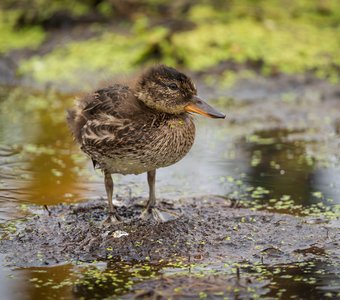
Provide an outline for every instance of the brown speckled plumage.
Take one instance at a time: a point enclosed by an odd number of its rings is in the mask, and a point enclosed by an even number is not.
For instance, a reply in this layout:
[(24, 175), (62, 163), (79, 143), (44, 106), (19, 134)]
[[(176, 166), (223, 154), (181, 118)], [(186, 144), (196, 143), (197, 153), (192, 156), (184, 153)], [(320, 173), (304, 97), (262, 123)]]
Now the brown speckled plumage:
[[(107, 88), (101, 89), (77, 101), (75, 109), (69, 111), (68, 122), (76, 140), (80, 144), (83, 151), (90, 156), (96, 166), (102, 169), (106, 175), (106, 179), (110, 181), (109, 174), (115, 173), (126, 174), (139, 174), (145, 172), (153, 172), (158, 168), (165, 167), (177, 162), (185, 156), (193, 145), (195, 134), (195, 127), (191, 115), (187, 113), (185, 107), (189, 105), (197, 94), (196, 89), (190, 78), (174, 69), (164, 66), (157, 66), (144, 73), (136, 85), (130, 87), (125, 85), (115, 84)], [(153, 207), (156, 199), (152, 199), (152, 206), (148, 205), (149, 212)], [(150, 190), (150, 198), (154, 198), (151, 192), (152, 187), (149, 180)]]

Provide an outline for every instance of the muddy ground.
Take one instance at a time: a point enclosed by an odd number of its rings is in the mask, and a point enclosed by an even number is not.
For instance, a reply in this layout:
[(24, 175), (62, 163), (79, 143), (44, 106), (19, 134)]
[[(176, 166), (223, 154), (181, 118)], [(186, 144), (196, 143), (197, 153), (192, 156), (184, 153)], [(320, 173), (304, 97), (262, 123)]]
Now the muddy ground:
[(340, 235), (336, 228), (332, 228), (325, 220), (299, 217), (231, 207), (231, 201), (222, 198), (207, 197), (201, 198), (183, 199), (176, 203), (162, 202), (160, 206), (181, 215), (175, 220), (160, 224), (143, 221), (138, 218), (142, 210), (141, 199), (135, 199), (117, 209), (124, 221), (120, 224), (102, 225), (107, 216), (106, 209), (106, 201), (91, 201), (74, 205), (61, 205), (50, 207), (48, 211), (38, 211), (24, 223), (16, 225), (18, 230), (14, 233), (7, 233), (1, 240), (0, 251), (6, 254), (6, 263), (11, 267), (43, 266), (71, 262), (91, 262), (97, 260), (150, 261), (152, 263), (181, 259), (187, 262), (197, 262), (201, 263), (226, 260), (233, 262), (265, 263), (271, 265), (303, 261), (317, 257), (331, 257), (339, 254)]

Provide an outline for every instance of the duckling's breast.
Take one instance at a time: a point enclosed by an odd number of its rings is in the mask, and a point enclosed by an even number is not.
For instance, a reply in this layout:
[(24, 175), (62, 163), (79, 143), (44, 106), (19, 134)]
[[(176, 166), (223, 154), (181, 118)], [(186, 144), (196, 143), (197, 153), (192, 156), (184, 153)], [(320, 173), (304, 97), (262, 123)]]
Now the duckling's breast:
[(195, 133), (195, 126), (190, 116), (186, 116), (184, 117), (180, 117), (167, 120), (159, 129), (159, 131), (153, 133), (149, 146), (147, 148), (146, 146), (147, 152), (143, 160), (148, 161), (149, 164), (158, 167), (165, 167), (174, 164), (183, 158), (189, 151), (194, 143)]
[(90, 137), (94, 135), (89, 134), (82, 147), (85, 152), (90, 155), (92, 159), (99, 163), (100, 167), (112, 173), (129, 174), (138, 174), (159, 168), (171, 165), (179, 161), (186, 155), (193, 145), (195, 136), (195, 127), (192, 118), (187, 115), (163, 118), (163, 120), (158, 120), (143, 124), (138, 126), (136, 121), (131, 127), (127, 127), (126, 133), (119, 137), (121, 129), (116, 128), (116, 131), (111, 133), (111, 139), (102, 135), (100, 140), (98, 132), (96, 138), (92, 141)]

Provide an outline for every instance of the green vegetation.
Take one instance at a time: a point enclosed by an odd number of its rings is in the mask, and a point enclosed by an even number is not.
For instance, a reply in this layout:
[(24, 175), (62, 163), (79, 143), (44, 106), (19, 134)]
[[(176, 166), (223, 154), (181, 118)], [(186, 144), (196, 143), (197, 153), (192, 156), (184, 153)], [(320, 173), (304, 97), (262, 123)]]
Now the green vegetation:
[(56, 0), (52, 1), (48, 0), (2, 0), (0, 6), (2, 9), (6, 11), (6, 15), (9, 11), (16, 13), (16, 23), (21, 23), (21, 25), (29, 25), (34, 23), (38, 24), (50, 19), (54, 15), (62, 11), (74, 17), (81, 16), (85, 15), (90, 12), (93, 6), (93, 0)]
[[(66, 81), (72, 84), (76, 79), (81, 81), (85, 70), (89, 74), (104, 74), (105, 78), (116, 75), (127, 74), (139, 66), (156, 60), (176, 66), (181, 65), (192, 70), (203, 71), (227, 61), (240, 65), (250, 65), (267, 76), (278, 72), (291, 73), (313, 72), (316, 76), (338, 82), (340, 59), (340, 1), (309, 1), (305, 0), (267, 1), (205, 1), (191, 2), (185, 11), (182, 3), (169, 3), (157, 0), (138, 5), (132, 1), (131, 7), (121, 7), (115, 2), (100, 1), (98, 5), (91, 1), (79, 2), (56, 1), (51, 7), (43, 0), (39, 5), (35, 1), (21, 20), (25, 24), (38, 24), (46, 20), (62, 9), (74, 18), (95, 12), (107, 20), (118, 20), (113, 30), (107, 31), (107, 25), (96, 24), (97, 36), (83, 41), (74, 41), (58, 47), (43, 57), (35, 56), (23, 62), (19, 69), (20, 74), (29, 74), (39, 82)], [(0, 53), (19, 47), (37, 47), (43, 39), (45, 33), (38, 27), (25, 27), (19, 30), (14, 29), (20, 10), (16, 9), (12, 16), (7, 11), (0, 14), (0, 22), (6, 25), (1, 27), (1, 36)], [(177, 28), (172, 25), (160, 26), (162, 20), (181, 20), (191, 25)], [(169, 9), (165, 16), (161, 12), (162, 5)]]
[(42, 42), (44, 40), (45, 34), (42, 29), (38, 26), (34, 26), (20, 29), (15, 28), (15, 22), (17, 15), (15, 12), (11, 12), (7, 11), (5, 12), (0, 10), (0, 54), (6, 52), (10, 50), (22, 48), (37, 48)]
[(95, 38), (79, 42), (73, 42), (61, 48), (59, 48), (44, 57), (36, 56), (25, 62), (20, 66), (20, 71), (25, 74), (33, 72), (33, 77), (39, 81), (52, 81), (56, 80), (71, 81), (76, 81), (82, 78), (82, 72), (103, 72), (110, 75), (115, 75), (123, 73), (128, 73), (136, 68), (136, 63), (142, 56), (145, 51), (145, 45), (155, 39), (161, 39), (165, 31), (157, 29), (136, 39), (126, 36), (118, 34), (108, 33), (103, 34), (100, 38)]
[(286, 24), (277, 22), (273, 20), (267, 20), (261, 24), (252, 20), (246, 19), (228, 24), (219, 23), (211, 25), (207, 23), (203, 24), (191, 32), (185, 32), (177, 35), (174, 39), (175, 47), (183, 54), (183, 58), (187, 66), (195, 70), (200, 70), (216, 65), (218, 62), (230, 60), (239, 63), (245, 63), (248, 61), (263, 61), (263, 72), (270, 73), (275, 69), (287, 73), (295, 73), (303, 72), (307, 70), (318, 70), (319, 75), (332, 74), (332, 63), (339, 65), (340, 61), (339, 55), (340, 35), (335, 31), (340, 29), (326, 28), (320, 29), (310, 24)]

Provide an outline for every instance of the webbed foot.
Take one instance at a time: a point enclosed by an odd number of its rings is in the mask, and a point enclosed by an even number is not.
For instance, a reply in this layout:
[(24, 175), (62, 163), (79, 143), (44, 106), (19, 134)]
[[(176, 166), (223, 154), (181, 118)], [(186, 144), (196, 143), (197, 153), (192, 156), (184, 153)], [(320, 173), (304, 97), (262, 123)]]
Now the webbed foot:
[(150, 208), (144, 210), (141, 215), (140, 218), (144, 220), (148, 220), (151, 221), (151, 220), (161, 223), (167, 222), (175, 219), (179, 217), (179, 215), (175, 213), (164, 210), (161, 210), (157, 208)]
[(117, 224), (121, 222), (122, 220), (121, 218), (117, 213), (113, 212), (109, 212), (108, 216), (102, 223), (103, 226), (108, 226), (113, 224)]

